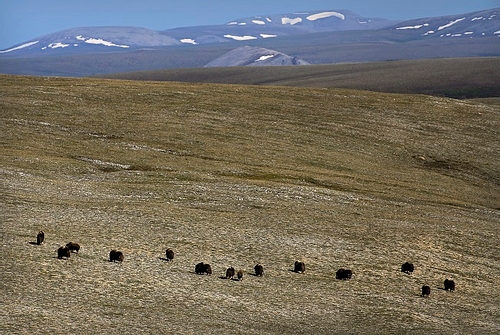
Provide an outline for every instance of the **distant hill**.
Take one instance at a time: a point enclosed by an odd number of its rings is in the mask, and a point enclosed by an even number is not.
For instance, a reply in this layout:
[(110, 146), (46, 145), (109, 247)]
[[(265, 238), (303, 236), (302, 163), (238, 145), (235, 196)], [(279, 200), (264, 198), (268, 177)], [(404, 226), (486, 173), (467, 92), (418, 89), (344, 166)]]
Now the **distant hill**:
[(256, 47), (245, 46), (233, 50), (221, 56), (204, 66), (207, 67), (219, 67), (242, 66), (282, 66), (305, 65), (309, 65), (309, 63), (296, 57), (293, 57), (273, 50)]
[(390, 30), (403, 31), (414, 38), (448, 38), (471, 37), (500, 36), (500, 7), (494, 9), (481, 11), (450, 16), (423, 18), (405, 21), (386, 28)]
[(419, 60), (323, 65), (292, 67), (257, 68), (239, 67), (179, 69), (175, 69), (152, 71), (145, 71), (107, 75), (106, 78), (121, 79), (188, 82), (288, 86), (361, 89), (373, 91), (399, 93), (414, 93), (461, 98), (475, 98), (500, 97), (500, 64), (500, 57), (492, 58), (474, 58)]

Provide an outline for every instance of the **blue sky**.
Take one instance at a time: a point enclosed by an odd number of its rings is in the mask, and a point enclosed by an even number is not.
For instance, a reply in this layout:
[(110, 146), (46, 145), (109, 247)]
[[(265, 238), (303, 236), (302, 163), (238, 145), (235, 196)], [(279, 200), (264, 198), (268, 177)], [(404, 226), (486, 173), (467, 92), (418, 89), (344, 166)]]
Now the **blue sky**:
[(300, 11), (321, 10), (334, 10), (347, 9), (365, 17), (381, 17), (389, 19), (406, 19), (464, 13), (489, 8), (500, 7), (500, 0), (327, 0), (185, 0), (181, 1), (159, 0), (0, 0), (0, 49), (4, 49), (46, 34), (69, 28), (87, 26), (135, 26), (158, 30), (187, 26), (223, 24), (234, 19), (258, 15), (289, 13)]

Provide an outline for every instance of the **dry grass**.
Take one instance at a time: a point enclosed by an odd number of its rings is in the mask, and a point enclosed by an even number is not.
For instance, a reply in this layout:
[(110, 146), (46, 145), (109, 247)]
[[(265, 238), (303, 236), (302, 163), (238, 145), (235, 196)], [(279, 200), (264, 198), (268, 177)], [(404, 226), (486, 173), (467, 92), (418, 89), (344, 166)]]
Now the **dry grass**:
[[(500, 332), (500, 187), (500, 112), (497, 106), (424, 96), (385, 94), (346, 90), (242, 86), (0, 76), (0, 104), (2, 111), (2, 215), (0, 332), (5, 333), (186, 333), (272, 333), (489, 334)], [(66, 261), (56, 259), (56, 247), (71, 241), (80, 243), (83, 249)], [(218, 279), (230, 265), (247, 272), (242, 282)], [(194, 275), (194, 265), (202, 260), (213, 265), (213, 276)], [(351, 281), (335, 281), (335, 271), (342, 266), (354, 270)], [(123, 264), (108, 263), (107, 256), (113, 247), (125, 253)], [(440, 289), (446, 276), (454, 278), (458, 288), (453, 294)], [(411, 276), (400, 273), (400, 265), (407, 260), (414, 263), (417, 269)], [(294, 260), (303, 260), (307, 266), (304, 275), (291, 272)], [(160, 260), (168, 246), (177, 252), (172, 263)], [(45, 231), (46, 243), (42, 246), (31, 245), (40, 229)], [(251, 276), (254, 264), (264, 264), (265, 277)], [(421, 285), (431, 285), (431, 297), (419, 297)]]

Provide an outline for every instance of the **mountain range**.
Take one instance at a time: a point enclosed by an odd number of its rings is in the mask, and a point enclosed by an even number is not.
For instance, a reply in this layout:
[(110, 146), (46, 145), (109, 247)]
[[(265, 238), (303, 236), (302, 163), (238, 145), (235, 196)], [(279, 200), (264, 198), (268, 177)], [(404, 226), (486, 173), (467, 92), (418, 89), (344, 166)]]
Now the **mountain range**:
[(365, 18), (347, 10), (314, 11), (260, 16), (237, 19), (220, 25), (185, 27), (159, 31), (138, 27), (88, 27), (68, 29), (29, 40), (0, 51), (0, 73), (17, 74), (83, 76), (107, 73), (170, 68), (226, 66), (327, 64), (345, 62), (363, 62), (384, 60), (459, 57), (500, 56), (500, 7), (487, 10), (457, 15), (414, 19), (401, 22), (378, 18)]

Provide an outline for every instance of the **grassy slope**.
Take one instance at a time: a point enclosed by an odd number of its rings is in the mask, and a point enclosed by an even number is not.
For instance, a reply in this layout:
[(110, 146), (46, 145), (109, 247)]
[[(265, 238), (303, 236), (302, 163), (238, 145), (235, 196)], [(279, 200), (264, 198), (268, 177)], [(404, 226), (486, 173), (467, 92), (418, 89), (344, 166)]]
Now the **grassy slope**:
[(382, 92), (428, 94), (458, 98), (475, 98), (500, 97), (500, 72), (495, 70), (500, 68), (500, 57), (484, 58), (429, 59), (425, 60), (326, 65), (285, 67), (238, 67), (195, 69), (178, 69), (136, 72), (110, 75), (104, 76), (110, 78), (145, 80), (218, 83), (267, 85), (279, 85), (309, 87), (342, 88), (361, 89)]
[[(418, 95), (383, 94), (349, 90), (100, 80), (0, 76), (2, 151), (2, 215), (0, 332), (7, 333), (180, 333), (233, 331), (239, 333), (341, 333), (490, 334), (500, 331), (500, 248), (498, 237), (500, 218), (500, 111), (497, 106)], [(81, 243), (82, 251), (65, 262), (55, 258), (57, 246), (71, 241)], [(218, 279), (229, 265), (247, 271), (242, 283)], [(213, 276), (195, 276), (194, 265), (201, 261), (212, 263)], [(105, 258), (113, 247), (125, 253), (124, 264), (108, 263)], [(351, 281), (335, 281), (335, 271), (342, 266), (354, 270)], [(439, 289), (447, 276), (455, 279), (458, 290), (452, 294)], [(407, 260), (414, 262), (417, 270), (410, 276), (399, 272), (400, 265)], [(160, 260), (167, 246), (178, 252), (172, 264)], [(30, 244), (40, 229), (46, 232), (46, 244), (40, 247)], [(295, 260), (306, 262), (306, 274), (295, 274), (290, 271)], [(265, 277), (250, 276), (257, 261), (264, 265)], [(419, 297), (422, 284), (432, 286), (430, 298)]]

